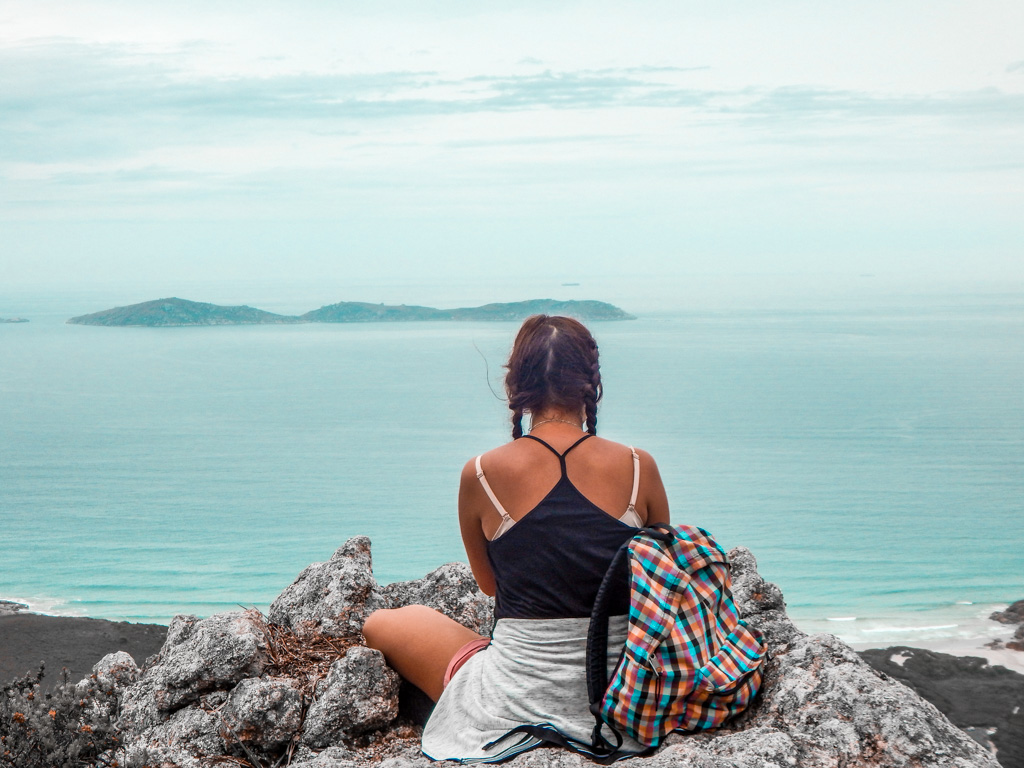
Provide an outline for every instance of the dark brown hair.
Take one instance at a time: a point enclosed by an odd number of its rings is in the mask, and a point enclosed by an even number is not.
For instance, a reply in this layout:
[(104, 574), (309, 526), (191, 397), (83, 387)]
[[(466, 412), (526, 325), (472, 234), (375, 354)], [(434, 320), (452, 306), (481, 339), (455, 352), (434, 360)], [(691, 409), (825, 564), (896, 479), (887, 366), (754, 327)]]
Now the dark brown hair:
[(534, 315), (525, 320), (517, 335), (506, 368), (505, 386), (512, 417), (512, 436), (517, 439), (523, 435), (522, 418), (525, 411), (536, 413), (546, 407), (568, 409), (584, 407), (586, 416), (586, 431), (596, 435), (597, 405), (602, 395), (597, 344), (585, 325), (574, 319), (560, 316)]

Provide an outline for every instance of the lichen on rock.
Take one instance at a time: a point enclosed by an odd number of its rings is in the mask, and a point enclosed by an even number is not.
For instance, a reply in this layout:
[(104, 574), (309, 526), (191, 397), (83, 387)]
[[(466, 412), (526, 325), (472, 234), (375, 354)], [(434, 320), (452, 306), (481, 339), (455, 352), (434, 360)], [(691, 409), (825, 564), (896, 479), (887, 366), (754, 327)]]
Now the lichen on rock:
[(350, 649), (344, 658), (331, 665), (328, 675), (316, 685), (316, 696), (307, 713), (302, 734), (302, 742), (311, 747), (320, 749), (340, 743), (354, 736), (388, 725), (398, 715), (398, 700), (399, 676), (385, 664), (383, 655), (378, 651), (357, 645)]
[(314, 624), (324, 633), (341, 637), (359, 634), (366, 617), (375, 610), (391, 606), (372, 575), (372, 563), (369, 537), (363, 536), (350, 538), (326, 563), (314, 563), (303, 570), (295, 581), (272, 602), (268, 615), (271, 622), (288, 627), (298, 627), (306, 623)]
[(292, 740), (302, 725), (303, 698), (297, 681), (286, 678), (251, 678), (240, 681), (230, 692), (220, 710), (221, 725), (220, 734), (227, 745), (239, 742), (265, 752), (277, 750)]

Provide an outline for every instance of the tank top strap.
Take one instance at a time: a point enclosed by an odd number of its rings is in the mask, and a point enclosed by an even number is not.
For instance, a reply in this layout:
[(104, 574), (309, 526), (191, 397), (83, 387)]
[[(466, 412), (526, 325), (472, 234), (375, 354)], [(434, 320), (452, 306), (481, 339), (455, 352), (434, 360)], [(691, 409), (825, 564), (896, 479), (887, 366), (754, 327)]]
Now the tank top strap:
[(559, 459), (562, 477), (567, 477), (566, 455), (584, 441), (593, 436), (589, 433), (586, 433), (564, 451), (560, 453), (550, 444), (538, 437), (528, 434), (523, 435), (522, 437), (531, 439), (543, 445), (555, 455)]
[(590, 433), (585, 433), (583, 436), (566, 449), (560, 456), (564, 459), (565, 456), (583, 442), (594, 435)]
[(531, 434), (525, 434), (520, 437), (535, 441), (541, 444), (558, 457), (563, 456), (557, 450), (548, 443), (540, 438), (535, 436)]

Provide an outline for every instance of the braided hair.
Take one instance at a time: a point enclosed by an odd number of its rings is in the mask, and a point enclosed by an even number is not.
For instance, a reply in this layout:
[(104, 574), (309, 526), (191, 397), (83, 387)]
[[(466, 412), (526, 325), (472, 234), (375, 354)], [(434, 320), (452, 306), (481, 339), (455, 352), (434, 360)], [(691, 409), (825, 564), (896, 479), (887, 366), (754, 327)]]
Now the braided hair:
[(535, 413), (549, 406), (569, 410), (579, 409), (585, 413), (586, 432), (596, 434), (598, 404), (602, 395), (602, 389), (597, 344), (588, 329), (576, 319), (559, 316), (534, 315), (524, 322), (517, 335), (506, 368), (505, 386), (512, 417), (512, 438), (523, 436), (522, 420), (525, 412)]

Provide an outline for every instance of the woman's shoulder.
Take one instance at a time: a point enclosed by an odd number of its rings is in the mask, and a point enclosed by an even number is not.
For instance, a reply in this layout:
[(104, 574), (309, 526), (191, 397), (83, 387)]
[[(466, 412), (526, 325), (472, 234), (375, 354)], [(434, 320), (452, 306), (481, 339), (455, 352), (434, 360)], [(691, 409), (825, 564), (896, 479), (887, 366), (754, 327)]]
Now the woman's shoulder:
[(625, 443), (598, 436), (595, 436), (587, 442), (591, 442), (593, 448), (609, 456), (628, 456), (632, 451), (640, 457), (641, 463), (653, 462), (653, 458), (650, 453), (632, 443)]
[(493, 469), (520, 465), (525, 454), (523, 450), (525, 443), (532, 442), (528, 440), (518, 439), (505, 443), (475, 456), (467, 461), (463, 469), (463, 477), (469, 476), (478, 477), (478, 466)]

